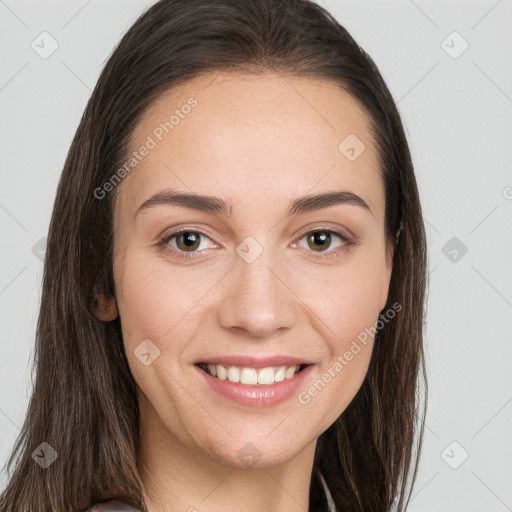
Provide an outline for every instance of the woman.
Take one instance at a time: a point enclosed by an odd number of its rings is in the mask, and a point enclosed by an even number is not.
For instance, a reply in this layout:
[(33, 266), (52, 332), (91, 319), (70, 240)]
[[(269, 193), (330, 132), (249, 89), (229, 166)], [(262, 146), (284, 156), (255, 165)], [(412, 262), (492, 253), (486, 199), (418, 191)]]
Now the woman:
[(412, 162), (402, 124), (393, 99), (373, 61), (327, 11), (307, 0), (161, 0), (145, 12), (124, 36), (102, 72), (73, 140), (59, 185), (49, 233), (36, 346), (37, 376), (25, 422), (9, 463), (15, 466), (0, 502), (1, 511), (102, 511), (113, 510), (364, 511), (406, 510), (424, 427), (418, 395), (419, 378), (425, 379), (422, 341), (426, 263), (425, 234)]

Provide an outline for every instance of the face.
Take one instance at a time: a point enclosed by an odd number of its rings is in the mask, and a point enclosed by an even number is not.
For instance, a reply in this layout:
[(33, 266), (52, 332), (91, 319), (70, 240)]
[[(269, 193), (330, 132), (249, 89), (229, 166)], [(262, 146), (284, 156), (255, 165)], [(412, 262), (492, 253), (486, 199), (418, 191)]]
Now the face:
[(387, 299), (391, 268), (387, 263), (384, 230), (385, 195), (376, 150), (369, 133), (369, 117), (355, 99), (333, 83), (313, 78), (226, 73), (204, 75), (165, 93), (150, 106), (133, 133), (130, 150), (140, 155), (118, 188), (115, 202), (114, 277), (124, 343), (131, 371), (139, 387), (141, 410), (163, 432), (193, 452), (235, 467), (268, 467), (289, 461), (317, 439), (344, 411), (364, 381), (373, 346), (372, 330)]

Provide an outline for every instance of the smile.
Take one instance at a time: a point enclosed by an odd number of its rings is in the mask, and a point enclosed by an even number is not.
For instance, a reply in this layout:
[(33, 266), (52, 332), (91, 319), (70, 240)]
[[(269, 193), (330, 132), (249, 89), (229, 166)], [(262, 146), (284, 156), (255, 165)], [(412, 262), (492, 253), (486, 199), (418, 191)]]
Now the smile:
[[(261, 361), (251, 361), (255, 366), (246, 366), (250, 358), (243, 357), (245, 365), (239, 366), (230, 363), (235, 363), (236, 357), (230, 357), (231, 361), (220, 364), (220, 362), (201, 362), (193, 365), (201, 378), (201, 386), (205, 385), (210, 398), (219, 397), (246, 407), (269, 407), (276, 406), (298, 395), (299, 391), (306, 386), (306, 382), (310, 380), (316, 365), (307, 363), (291, 365), (283, 364), (270, 366), (271, 361), (266, 361), (266, 366), (261, 365)], [(278, 358), (272, 357), (274, 363), (295, 362), (289, 357)]]
[(253, 385), (270, 385), (291, 379), (298, 373), (310, 365), (305, 364), (299, 365), (291, 365), (269, 366), (260, 368), (233, 366), (227, 366), (220, 364), (197, 363), (199, 367), (208, 374), (220, 380), (228, 381), (234, 383), (239, 383), (250, 386)]

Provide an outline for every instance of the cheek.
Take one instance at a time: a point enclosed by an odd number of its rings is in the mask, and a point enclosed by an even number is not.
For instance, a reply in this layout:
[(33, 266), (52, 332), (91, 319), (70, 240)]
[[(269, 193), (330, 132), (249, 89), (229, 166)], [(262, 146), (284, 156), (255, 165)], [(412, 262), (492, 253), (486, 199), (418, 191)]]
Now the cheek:
[(116, 279), (116, 291), (126, 351), (133, 351), (145, 339), (149, 339), (157, 345), (159, 349), (167, 353), (171, 350), (179, 358), (186, 348), (190, 339), (197, 330), (201, 317), (201, 312), (207, 300), (205, 296), (221, 279), (223, 274), (221, 270), (215, 271), (204, 269), (200, 272), (195, 272), (190, 269), (181, 269), (175, 265), (170, 265), (164, 258), (148, 256), (147, 250), (135, 248), (127, 252), (122, 264), (118, 266), (118, 273)]
[(342, 265), (336, 269), (330, 269), (328, 273), (318, 274), (317, 282), (323, 285), (314, 287), (309, 284), (303, 282), (301, 296), (305, 298), (305, 302), (312, 308), (324, 325), (325, 339), (330, 340), (330, 344), (333, 349), (344, 350), (347, 342), (349, 342), (366, 328), (374, 325), (380, 312), (380, 295), (383, 277), (383, 266), (374, 258), (359, 257), (352, 260), (346, 265)]
[(155, 258), (149, 258), (141, 251), (134, 250), (127, 254), (116, 278), (116, 291), (125, 345), (133, 350), (144, 339), (149, 339), (153, 341), (161, 348), (159, 341), (166, 335), (186, 312), (190, 295), (193, 291), (190, 285), (188, 290), (185, 284), (176, 279), (177, 275), (169, 275), (161, 261)]
[(347, 407), (358, 391), (366, 375), (373, 348), (375, 328), (380, 313), (379, 296), (382, 280), (382, 273), (377, 259), (371, 256), (366, 258), (362, 254), (360, 259), (351, 261), (350, 265), (342, 266), (331, 272), (323, 287), (309, 288), (309, 292), (306, 296), (306, 287), (303, 283), (302, 297), (307, 297), (307, 304), (318, 318), (317, 328), (320, 332), (327, 349), (326, 356), (313, 383), (299, 395), (299, 402), (307, 406), (312, 415), (314, 411), (323, 417), (322, 429), (332, 424)]
[(195, 330), (193, 324), (194, 305), (201, 299), (201, 290), (195, 280), (185, 279), (184, 272), (178, 272), (159, 258), (148, 257), (147, 251), (133, 250), (126, 255), (116, 280), (116, 291), (124, 345), (129, 366), (136, 382), (143, 393), (157, 403), (162, 400), (159, 407), (167, 410), (169, 397), (167, 393), (162, 393), (158, 390), (167, 389), (170, 395), (180, 395), (180, 386), (174, 388), (174, 379), (169, 380), (165, 369), (170, 368), (182, 358), (192, 334)]
[[(329, 349), (330, 364), (340, 356), (347, 354), (347, 359), (350, 363), (344, 370), (344, 374), (365, 372), (370, 357), (373, 344), (372, 328), (374, 327), (379, 315), (378, 298), (378, 288), (373, 280), (365, 281), (352, 275), (347, 277), (341, 282), (331, 282), (330, 298), (318, 298), (317, 304), (321, 304), (318, 313), (325, 325), (323, 332), (323, 338)], [(357, 357), (351, 357), (350, 352), (357, 352)], [(359, 345), (359, 349), (354, 348), (354, 344)]]

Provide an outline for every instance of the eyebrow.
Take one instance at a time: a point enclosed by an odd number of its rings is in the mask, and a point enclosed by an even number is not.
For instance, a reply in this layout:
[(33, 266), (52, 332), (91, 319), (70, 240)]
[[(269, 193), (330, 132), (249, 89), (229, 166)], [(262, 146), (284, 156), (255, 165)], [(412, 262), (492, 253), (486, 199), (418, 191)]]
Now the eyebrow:
[[(180, 206), (186, 208), (193, 209), (219, 216), (231, 217), (233, 211), (231, 200), (227, 201), (219, 197), (171, 190), (164, 190), (153, 195), (141, 204), (137, 210), (135, 216), (142, 210), (155, 206), (163, 205)], [(284, 217), (304, 213), (326, 208), (332, 206), (345, 204), (359, 206), (366, 210), (373, 216), (374, 215), (368, 204), (359, 196), (349, 191), (329, 191), (312, 195), (307, 195), (296, 198), (291, 201)]]

